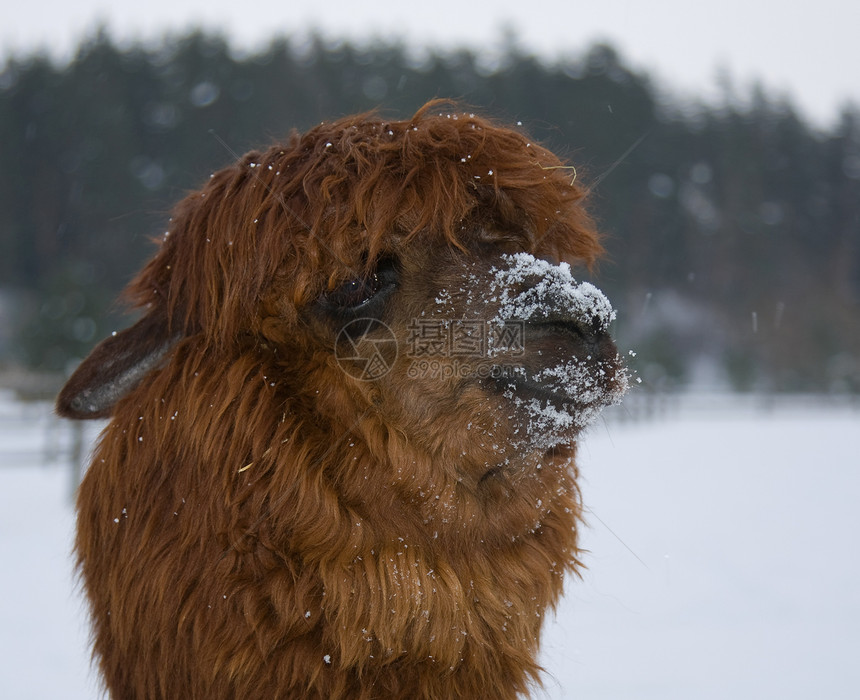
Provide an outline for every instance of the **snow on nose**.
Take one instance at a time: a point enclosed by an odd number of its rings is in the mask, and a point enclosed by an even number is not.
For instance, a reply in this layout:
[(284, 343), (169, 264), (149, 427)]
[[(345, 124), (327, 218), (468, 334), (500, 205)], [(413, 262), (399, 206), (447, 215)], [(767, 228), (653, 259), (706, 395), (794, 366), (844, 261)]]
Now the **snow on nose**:
[(572, 275), (569, 264), (563, 262), (555, 265), (526, 253), (519, 253), (511, 255), (503, 255), (502, 260), (508, 265), (500, 268), (493, 267), (490, 294), (500, 304), (496, 321), (517, 320), (531, 321), (540, 320), (571, 320), (600, 332), (606, 332), (615, 317), (615, 312), (606, 296), (595, 286), (587, 282), (578, 283)]

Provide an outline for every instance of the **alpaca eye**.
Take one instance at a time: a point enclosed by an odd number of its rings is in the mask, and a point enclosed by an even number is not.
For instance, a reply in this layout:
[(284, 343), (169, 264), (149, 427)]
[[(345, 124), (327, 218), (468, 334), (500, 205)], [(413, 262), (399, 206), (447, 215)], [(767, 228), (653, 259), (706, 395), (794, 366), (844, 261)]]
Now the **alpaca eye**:
[(386, 300), (398, 285), (399, 272), (395, 259), (384, 258), (377, 263), (375, 270), (366, 276), (348, 280), (333, 290), (323, 294), (319, 299), (319, 307), (324, 311), (337, 317), (352, 317), (359, 313), (364, 316), (376, 317), (383, 311)]
[(379, 292), (383, 285), (379, 275), (375, 273), (368, 278), (356, 279), (348, 281), (326, 295), (326, 302), (338, 307), (352, 309), (359, 307), (369, 301)]

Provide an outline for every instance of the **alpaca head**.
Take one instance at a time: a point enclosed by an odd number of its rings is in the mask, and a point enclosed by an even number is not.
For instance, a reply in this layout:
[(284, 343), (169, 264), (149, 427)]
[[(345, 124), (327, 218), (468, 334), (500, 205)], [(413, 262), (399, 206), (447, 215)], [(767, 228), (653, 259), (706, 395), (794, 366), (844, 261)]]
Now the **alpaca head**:
[(347, 434), (371, 411), (389, 430), (453, 470), (449, 475), (479, 494), (509, 482), (547, 451), (568, 447), (602, 407), (615, 402), (626, 389), (626, 378), (607, 330), (614, 313), (605, 297), (592, 284), (575, 282), (570, 265), (591, 266), (602, 250), (571, 172), (553, 154), (519, 134), (466, 113), (431, 114), (429, 106), (408, 121), (392, 122), (365, 116), (322, 125), (284, 145), (245, 155), (238, 164), (213, 174), (207, 186), (181, 203), (166, 232), (160, 251), (126, 293), (146, 314), (136, 326), (107, 340), (80, 369), (59, 400), (60, 412), (73, 417), (105, 416), (185, 337), (228, 354), (254, 346), (270, 351), (281, 374), (270, 379), (287, 384), (294, 399), (337, 433)]
[[(103, 444), (99, 468), (124, 500), (137, 498), (143, 510), (161, 498), (184, 503), (194, 489), (211, 529), (223, 531), (232, 556), (241, 558), (254, 541), (304, 562), (295, 575), (307, 590), (325, 590), (325, 625), (314, 631), (337, 648), (337, 663), (366, 668), (376, 647), (338, 631), (353, 628), (378, 641), (379, 652), (458, 665), (468, 641), (520, 660), (505, 682), (513, 688), (536, 667), (514, 648), (523, 642), (532, 653), (544, 608), (558, 599), (561, 573), (575, 564), (578, 503), (572, 460), (576, 439), (601, 408), (617, 401), (626, 388), (626, 375), (608, 331), (615, 312), (599, 289), (575, 279), (573, 270), (592, 265), (603, 251), (573, 174), (553, 154), (518, 133), (467, 113), (442, 113), (432, 104), (404, 122), (364, 115), (327, 123), (222, 170), (178, 206), (158, 251), (125, 293), (143, 315), (136, 324), (101, 343), (77, 370), (59, 397), (59, 413), (76, 418), (112, 416), (121, 436)], [(384, 599), (405, 582), (388, 564), (398, 553), (412, 558), (418, 580), (414, 595)], [(93, 599), (99, 552), (79, 527), (78, 545)], [(521, 601), (523, 629), (505, 623), (511, 601)], [(131, 486), (137, 470), (159, 472), (153, 486)], [(283, 596), (260, 606), (288, 620)], [(105, 497), (94, 486), (81, 497), (82, 510)], [(272, 649), (285, 650), (288, 631), (272, 632)], [(464, 637), (447, 641), (452, 624), (462, 627)], [(170, 542), (192, 541), (187, 531)]]

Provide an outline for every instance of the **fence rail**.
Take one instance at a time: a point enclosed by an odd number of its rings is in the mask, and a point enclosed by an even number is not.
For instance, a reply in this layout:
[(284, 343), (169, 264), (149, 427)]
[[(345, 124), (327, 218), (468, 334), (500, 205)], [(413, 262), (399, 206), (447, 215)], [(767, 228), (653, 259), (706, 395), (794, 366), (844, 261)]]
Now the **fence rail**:
[(103, 423), (62, 420), (54, 413), (52, 400), (22, 400), (15, 392), (0, 390), (0, 468), (24, 467), (31, 468), (63, 468), (69, 470), (70, 491), (74, 492), (80, 480), (87, 456)]

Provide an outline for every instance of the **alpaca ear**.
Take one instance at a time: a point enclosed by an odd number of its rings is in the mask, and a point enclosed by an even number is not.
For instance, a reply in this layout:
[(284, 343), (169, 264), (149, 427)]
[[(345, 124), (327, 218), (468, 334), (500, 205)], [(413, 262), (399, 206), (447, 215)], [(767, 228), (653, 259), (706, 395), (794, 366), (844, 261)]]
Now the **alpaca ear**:
[(151, 312), (129, 328), (115, 334), (101, 342), (77, 368), (59, 394), (56, 406), (57, 413), (63, 417), (79, 419), (109, 418), (115, 404), (137, 386), (148, 372), (158, 367), (181, 336), (177, 334), (170, 336), (166, 319), (159, 313)]

